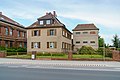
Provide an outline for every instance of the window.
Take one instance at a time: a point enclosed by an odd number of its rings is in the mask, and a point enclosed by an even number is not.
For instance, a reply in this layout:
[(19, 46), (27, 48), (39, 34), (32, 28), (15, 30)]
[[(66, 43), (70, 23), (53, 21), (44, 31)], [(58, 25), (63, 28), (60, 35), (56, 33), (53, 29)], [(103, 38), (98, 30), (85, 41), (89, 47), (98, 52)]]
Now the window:
[(8, 45), (8, 41), (5, 41), (5, 46), (7, 49)]
[(65, 31), (63, 29), (63, 35), (65, 35)]
[(43, 25), (43, 21), (40, 21), (40, 25)]
[(10, 43), (10, 47), (13, 47), (13, 43), (11, 41)]
[(18, 37), (20, 37), (20, 31), (18, 31)]
[(34, 48), (40, 48), (40, 42), (32, 42), (31, 47)]
[(27, 48), (27, 44), (28, 43), (24, 42), (24, 47)]
[(34, 36), (38, 36), (39, 35), (38, 30), (35, 30), (34, 32)]
[[(35, 30), (33, 31), (32, 32), (32, 36), (40, 36), (41, 30)], [(24, 34), (25, 34), (25, 33), (24, 32)]]
[(51, 29), (47, 31), (47, 35), (50, 36), (55, 36), (56, 34), (56, 29)]
[(68, 34), (67, 33), (66, 31), (66, 38)]
[(10, 31), (10, 35), (13, 35), (13, 29), (11, 27)]
[(22, 47), (22, 42), (20, 42), (19, 45), (19, 47)]
[(24, 33), (23, 31), (22, 36), (25, 37), (25, 32)]
[(95, 41), (90, 41), (90, 43), (95, 43)]
[(80, 32), (76, 32), (75, 34), (80, 34)]
[(50, 20), (46, 20), (46, 24), (50, 24)]
[(88, 34), (88, 32), (83, 32), (83, 34)]
[(90, 34), (96, 34), (96, 32), (95, 31), (91, 31)]
[(47, 48), (57, 48), (57, 42), (47, 42)]
[(80, 44), (80, 41), (76, 41), (76, 44)]
[(5, 34), (8, 35), (9, 35), (9, 33), (8, 28), (5, 28)]
[(54, 30), (50, 30), (50, 36), (53, 36), (54, 34)]
[(65, 47), (65, 43), (63, 41), (62, 43), (62, 47), (64, 50)]
[(83, 41), (83, 43), (88, 43), (88, 41)]

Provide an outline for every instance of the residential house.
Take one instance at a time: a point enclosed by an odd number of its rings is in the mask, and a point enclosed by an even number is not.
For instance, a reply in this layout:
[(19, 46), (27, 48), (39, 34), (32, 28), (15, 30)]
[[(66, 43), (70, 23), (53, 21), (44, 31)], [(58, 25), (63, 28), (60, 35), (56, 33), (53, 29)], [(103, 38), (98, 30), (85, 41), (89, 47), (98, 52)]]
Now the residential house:
[(21, 25), (15, 21), (2, 14), (2, 12), (0, 12), (0, 46), (9, 47), (26, 47), (27, 42), (26, 37), (26, 28), (25, 30), (24, 26)]
[(59, 53), (63, 52), (67, 52), (71, 50), (71, 35), (72, 33), (68, 30), (64, 24), (59, 21), (55, 12), (56, 11), (53, 11), (53, 15), (51, 12), (47, 13), (43, 16), (37, 19), (37, 21), (33, 23), (33, 24), (26, 28), (27, 30), (27, 51), (30, 52), (34, 51), (41, 52), (61, 52)]
[(88, 46), (90, 46), (94, 48), (95, 49), (99, 48), (98, 47), (98, 37), (99, 29), (93, 24), (78, 24), (73, 30), (73, 37), (74, 51), (75, 51), (85, 45)]

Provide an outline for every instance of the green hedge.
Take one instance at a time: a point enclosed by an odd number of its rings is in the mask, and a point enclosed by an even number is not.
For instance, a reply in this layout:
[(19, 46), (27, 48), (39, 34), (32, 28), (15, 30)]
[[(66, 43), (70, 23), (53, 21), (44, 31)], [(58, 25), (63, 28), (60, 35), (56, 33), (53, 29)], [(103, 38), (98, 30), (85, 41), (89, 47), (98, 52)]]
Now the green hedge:
[(54, 54), (48, 53), (37, 53), (37, 56), (65, 56), (65, 53), (52, 53)]
[(95, 54), (96, 52), (92, 47), (88, 46), (83, 46), (79, 49), (78, 50), (79, 54)]

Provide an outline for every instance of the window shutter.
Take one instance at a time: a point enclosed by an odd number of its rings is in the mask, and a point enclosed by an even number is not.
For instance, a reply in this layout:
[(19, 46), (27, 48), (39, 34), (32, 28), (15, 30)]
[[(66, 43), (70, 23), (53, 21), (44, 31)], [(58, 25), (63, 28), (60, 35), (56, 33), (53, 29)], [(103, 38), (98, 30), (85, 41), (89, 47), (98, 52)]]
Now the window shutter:
[(50, 30), (47, 30), (47, 36), (50, 36)]
[(41, 30), (39, 30), (39, 37), (41, 34)]
[(32, 36), (34, 35), (34, 31), (32, 29), (32, 34), (31, 32)]
[(40, 42), (38, 42), (38, 48), (40, 48)]
[(54, 42), (55, 48), (57, 48), (57, 42)]
[(31, 48), (33, 48), (33, 42), (31, 42)]
[(56, 29), (54, 29), (54, 34), (56, 37)]
[(49, 42), (47, 42), (47, 48), (49, 48)]

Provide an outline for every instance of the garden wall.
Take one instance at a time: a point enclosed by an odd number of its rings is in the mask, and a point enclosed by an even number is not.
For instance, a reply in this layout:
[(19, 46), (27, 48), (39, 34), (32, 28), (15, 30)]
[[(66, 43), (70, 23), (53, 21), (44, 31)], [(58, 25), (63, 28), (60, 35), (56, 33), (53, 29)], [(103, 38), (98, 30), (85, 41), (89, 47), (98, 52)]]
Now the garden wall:
[(2, 58), (6, 57), (6, 55), (4, 51), (0, 51), (0, 58)]
[(120, 61), (120, 51), (118, 51), (114, 50), (113, 52), (112, 50), (112, 56), (113, 60)]

